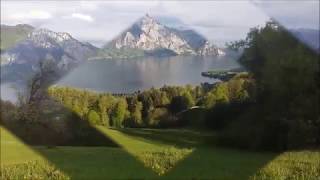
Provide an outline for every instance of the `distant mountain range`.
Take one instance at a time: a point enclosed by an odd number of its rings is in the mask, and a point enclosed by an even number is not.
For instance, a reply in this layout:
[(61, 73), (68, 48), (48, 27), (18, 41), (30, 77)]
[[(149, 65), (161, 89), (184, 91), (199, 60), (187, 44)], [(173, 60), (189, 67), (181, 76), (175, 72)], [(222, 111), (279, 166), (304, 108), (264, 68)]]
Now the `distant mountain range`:
[(84, 43), (77, 40), (67, 33), (63, 32), (56, 32), (46, 29), (37, 29), (29, 25), (23, 24), (13, 26), (1, 25), (1, 65), (28, 64), (34, 66), (39, 61), (47, 59), (54, 61), (58, 68), (68, 70), (73, 66), (89, 59), (95, 58), (99, 59), (106, 58), (127, 58), (141, 56), (161, 56), (184, 55), (218, 56), (224, 54), (223, 50), (210, 43), (203, 36), (192, 30), (186, 29), (177, 29), (165, 26), (149, 15), (145, 15), (130, 27), (113, 40), (100, 49), (88, 43)]
[[(88, 43), (83, 43), (73, 38), (70, 34), (66, 33), (59, 33), (51, 31), (47, 29), (35, 29), (30, 26), (24, 25), (18, 25), (10, 28), (15, 31), (18, 32), (21, 32), (16, 29), (28, 27), (30, 31), (25, 37), (14, 40), (17, 43), (1, 53), (1, 64), (4, 65), (21, 64), (25, 64), (36, 65), (39, 61), (49, 59), (53, 60), (59, 68), (64, 69), (69, 69), (70, 66), (77, 64), (86, 60), (90, 57), (96, 55), (98, 49), (92, 45)], [(22, 37), (22, 34), (16, 33), (17, 37)]]
[(28, 25), (23, 25), (9, 26), (1, 25), (1, 37), (6, 37), (1, 40), (1, 83), (10, 82), (18, 82), (22, 81), (23, 85), (40, 66), (40, 63), (50, 63), (51, 68), (58, 74), (62, 75), (80, 63), (86, 61), (88, 58), (97, 54), (98, 49), (90, 44), (81, 42), (75, 39), (69, 33), (59, 33), (51, 31), (47, 29), (36, 29)]

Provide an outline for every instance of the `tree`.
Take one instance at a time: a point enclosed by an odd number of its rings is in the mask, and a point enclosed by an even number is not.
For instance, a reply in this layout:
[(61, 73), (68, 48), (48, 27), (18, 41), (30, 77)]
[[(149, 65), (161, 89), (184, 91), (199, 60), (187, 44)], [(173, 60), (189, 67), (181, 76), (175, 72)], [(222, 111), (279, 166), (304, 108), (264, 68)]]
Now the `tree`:
[(101, 125), (100, 117), (98, 113), (94, 110), (90, 110), (88, 114), (88, 120), (91, 125)]
[(174, 113), (175, 114), (187, 109), (188, 108), (190, 104), (189, 99), (184, 96), (175, 96), (177, 97), (173, 97), (171, 103), (170, 102), (169, 108), (170, 112)]
[(142, 118), (142, 114), (141, 112), (143, 108), (143, 107), (142, 103), (138, 101), (134, 101), (134, 105), (133, 110), (131, 113), (131, 117), (130, 118), (132, 122), (133, 126), (142, 126), (143, 124)]
[[(306, 146), (315, 145), (320, 142), (319, 131), (320, 133), (320, 126), (318, 120), (320, 116), (319, 93), (319, 84), (320, 66), (319, 55), (311, 49), (300, 42), (285, 29), (280, 25), (273, 21), (267, 23), (265, 27), (252, 29), (247, 36), (244, 51), (240, 61), (245, 68), (248, 69), (255, 82), (255, 90), (254, 103), (248, 112), (244, 112), (244, 116), (251, 118), (239, 118), (239, 122), (235, 122), (237, 125), (235, 129), (244, 128), (250, 130), (237, 133), (230, 136), (238, 140), (240, 136), (249, 138), (245, 140), (247, 146), (254, 146), (264, 149), (283, 150), (287, 148), (306, 147)], [(235, 91), (232, 93), (239, 94), (241, 98), (245, 92)], [(252, 140), (252, 136), (257, 137)], [(230, 88), (234, 90), (237, 88)]]
[(127, 100), (128, 106), (128, 110), (130, 114), (130, 116), (125, 123), (125, 126), (130, 127), (141, 127), (143, 124), (142, 118), (142, 114), (141, 112), (143, 108), (143, 106), (141, 102), (140, 102), (136, 96), (132, 96), (134, 97), (128, 97)]
[(149, 93), (148, 92), (144, 92), (138, 95), (138, 99), (141, 103), (142, 102), (143, 107), (142, 112), (142, 118), (145, 124), (148, 124), (148, 118), (150, 111), (154, 109), (153, 101)]
[(250, 80), (243, 78), (238, 78), (236, 77), (227, 82), (228, 89), (230, 102), (231, 101), (237, 101), (242, 102), (249, 98), (249, 94), (247, 89), (249, 85), (250, 81), (249, 83)]
[(195, 101), (193, 97), (192, 96), (189, 91), (185, 91), (187, 92), (184, 92), (182, 96), (186, 99), (186, 104), (187, 108), (189, 108), (195, 105)]
[(242, 50), (246, 45), (246, 41), (244, 40), (238, 40), (240, 41), (236, 41), (228, 42), (226, 43), (226, 47), (231, 50), (236, 51)]
[(204, 106), (207, 108), (212, 108), (214, 106), (218, 103), (228, 103), (229, 101), (229, 93), (227, 83), (221, 83), (217, 85), (216, 86), (216, 87), (208, 93), (204, 99)]
[(39, 61), (38, 65), (36, 66), (37, 70), (36, 71), (27, 83), (27, 88), (23, 91), (19, 91), (18, 96), (19, 116), (19, 120), (31, 123), (41, 123), (40, 118), (42, 112), (45, 107), (44, 106), (46, 101), (50, 100), (49, 95), (48, 97), (47, 89), (53, 82), (59, 78), (59, 74), (57, 72), (56, 65), (50, 57), (47, 57), (46, 59)]
[(196, 86), (194, 89), (193, 95), (195, 98), (196, 99), (201, 98), (199, 97), (203, 97), (204, 93), (204, 92), (201, 86)]
[(116, 127), (118, 128), (123, 127), (123, 123), (128, 112), (127, 109), (128, 106), (126, 100), (124, 98), (120, 98), (118, 101), (112, 114), (112, 126)]
[(109, 117), (108, 113), (106, 112), (110, 111), (111, 108), (113, 104), (114, 100), (110, 95), (103, 95), (99, 98), (98, 103), (98, 104), (101, 120), (103, 125), (107, 126), (108, 127), (110, 126)]
[[(148, 126), (155, 127), (164, 126), (168, 124), (171, 125), (172, 119), (171, 119), (169, 114), (167, 108), (155, 108), (150, 114), (149, 118), (149, 122)], [(176, 120), (175, 118), (174, 120)]]

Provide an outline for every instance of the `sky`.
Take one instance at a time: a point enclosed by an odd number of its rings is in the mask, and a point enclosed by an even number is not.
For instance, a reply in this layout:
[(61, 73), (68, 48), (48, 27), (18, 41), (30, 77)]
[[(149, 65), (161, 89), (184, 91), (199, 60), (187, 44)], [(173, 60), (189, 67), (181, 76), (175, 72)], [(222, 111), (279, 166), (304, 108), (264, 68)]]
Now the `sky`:
[(114, 38), (138, 19), (147, 13), (152, 16), (159, 17), (160, 20), (174, 26), (181, 26), (196, 30), (198, 32), (214, 43), (221, 46), (230, 41), (243, 39), (251, 27), (261, 26), (272, 17), (289, 29), (294, 28), (306, 28), (319, 29), (319, 0), (293, 0), (289, 1), (281, 0), (274, 1), (238, 0), (229, 0), (219, 1), (215, 0), (207, 1), (104, 1), (15, 1), (5, 1), (1, 0), (1, 24), (13, 25), (18, 24), (29, 24), (38, 28), (47, 28), (54, 31), (61, 32), (67, 32), (77, 39), (89, 42), (95, 45), (100, 46)]

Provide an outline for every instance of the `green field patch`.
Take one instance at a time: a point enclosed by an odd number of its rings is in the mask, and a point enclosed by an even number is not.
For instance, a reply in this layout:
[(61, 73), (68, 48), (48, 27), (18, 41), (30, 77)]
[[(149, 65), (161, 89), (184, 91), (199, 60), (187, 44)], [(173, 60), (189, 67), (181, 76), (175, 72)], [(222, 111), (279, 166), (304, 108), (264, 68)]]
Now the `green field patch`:
[[(162, 175), (166, 173), (175, 166), (178, 162), (182, 160), (191, 153), (195, 149), (184, 147), (179, 147), (176, 145), (163, 142), (165, 141), (161, 141), (154, 139), (150, 139), (150, 134), (148, 137), (144, 131), (145, 137), (139, 136), (130, 135), (130, 133), (138, 131), (140, 130), (130, 129), (121, 130), (109, 129), (102, 127), (97, 127), (101, 132), (106, 134), (110, 138), (129, 153), (135, 157), (143, 163), (146, 167), (150, 168), (154, 171), (159, 175)], [(146, 132), (151, 134), (152, 132)], [(173, 136), (170, 137), (173, 138)]]
[(1, 167), (1, 178), (2, 180), (23, 179), (31, 179), (38, 180), (43, 179), (43, 180), (47, 179), (56, 180), (68, 180), (71, 178), (70, 177), (59, 170), (53, 165), (50, 163), (46, 161), (29, 161), (31, 162), (27, 162), (18, 164), (14, 164)]
[(40, 153), (36, 151), (31, 147), (24, 143), (17, 137), (4, 128), (0, 126), (1, 142), (0, 141), (1, 149), (1, 165), (17, 164), (27, 162), (25, 161), (41, 160), (45, 160), (45, 159)]
[(272, 161), (267, 164), (254, 175), (252, 179), (260, 180), (275, 179), (286, 179), (299, 180), (301, 179), (316, 180), (320, 179), (320, 151), (300, 151), (292, 152), (287, 152), (283, 153), (276, 158)]
[(210, 132), (181, 129), (127, 129), (119, 130), (102, 127), (97, 127), (97, 129), (117, 142), (122, 147), (105, 147), (101, 146), (97, 147), (65, 146), (50, 147), (42, 146), (29, 146), (25, 144), (5, 129), (1, 127), (1, 179), (52, 179), (134, 179), (222, 179), (231, 180), (235, 179), (239, 180), (254, 179), (301, 179), (316, 180), (320, 178), (320, 151), (316, 150), (310, 150), (287, 152), (281, 154), (264, 152), (253, 152), (231, 149), (219, 148), (213, 145), (208, 144), (208, 139), (214, 138), (214, 134)]

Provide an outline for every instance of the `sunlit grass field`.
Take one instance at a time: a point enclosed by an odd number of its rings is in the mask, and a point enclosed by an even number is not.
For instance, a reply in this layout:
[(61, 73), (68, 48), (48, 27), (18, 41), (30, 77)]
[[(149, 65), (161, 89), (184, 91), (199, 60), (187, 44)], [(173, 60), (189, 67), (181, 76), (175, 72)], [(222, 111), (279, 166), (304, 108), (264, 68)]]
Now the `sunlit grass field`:
[(2, 179), (307, 179), (316, 180), (320, 178), (320, 151), (306, 151), (288, 152), (280, 154), (272, 153), (259, 153), (228, 149), (219, 148), (208, 144), (214, 144), (214, 133), (186, 130), (168, 130), (134, 129), (115, 130), (102, 127), (97, 127), (97, 129), (116, 142), (120, 147), (59, 147), (29, 146), (24, 144), (12, 134), (3, 128), (1, 128), (1, 173)]

